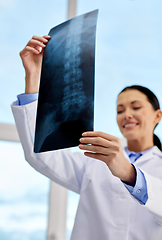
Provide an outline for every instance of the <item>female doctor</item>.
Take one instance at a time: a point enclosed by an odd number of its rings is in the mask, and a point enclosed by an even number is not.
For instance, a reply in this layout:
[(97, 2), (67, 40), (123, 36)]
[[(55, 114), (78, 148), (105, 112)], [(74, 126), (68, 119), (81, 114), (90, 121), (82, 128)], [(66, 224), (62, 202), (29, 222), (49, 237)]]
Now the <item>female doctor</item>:
[(146, 88), (139, 86), (131, 86), (122, 90), (118, 96), (117, 101), (117, 122), (121, 132), (127, 140), (127, 147), (122, 149), (120, 141), (117, 137), (101, 132), (87, 132), (83, 133), (80, 142), (79, 148), (85, 151), (84, 155), (80, 153), (72, 153), (67, 149), (35, 154), (33, 148), (37, 98), (41, 67), (43, 50), (51, 36), (44, 36), (42, 37), (34, 36), (20, 53), (26, 74), (26, 81), (25, 94), (18, 95), (18, 100), (12, 104), (12, 108), (16, 124), (25, 155), (26, 160), (38, 171), (57, 183), (67, 188), (80, 194), (80, 199), (71, 238), (71, 240), (155, 240), (162, 240), (162, 153), (160, 149), (154, 143), (153, 131), (160, 120), (162, 115), (158, 101), (154, 94)]

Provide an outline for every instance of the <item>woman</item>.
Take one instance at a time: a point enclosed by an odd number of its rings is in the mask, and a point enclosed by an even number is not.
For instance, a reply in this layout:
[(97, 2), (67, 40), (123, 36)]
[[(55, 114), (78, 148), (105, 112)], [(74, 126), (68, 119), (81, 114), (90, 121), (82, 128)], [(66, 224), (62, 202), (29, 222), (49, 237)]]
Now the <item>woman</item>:
[(162, 152), (154, 145), (153, 138), (153, 133), (154, 129), (159, 122), (162, 114), (156, 96), (149, 90), (140, 86), (134, 86), (125, 88), (118, 96), (117, 103), (117, 122), (121, 132), (127, 140), (127, 148), (122, 149), (119, 138), (102, 132), (85, 132), (80, 140), (79, 148), (85, 151), (84, 155), (80, 153), (71, 153), (68, 149), (35, 154), (33, 151), (34, 133), (36, 109), (36, 101), (40, 76), (43, 49), (50, 38), (49, 36), (38, 37), (34, 36), (20, 53), (26, 73), (26, 82), (25, 95), (18, 95), (18, 101), (12, 104), (12, 108), (20, 138), (24, 149), (26, 159), (35, 169), (48, 177), (57, 183), (67, 188), (80, 194), (80, 199), (73, 230), (71, 240), (122, 240), (150, 240), (154, 239), (158, 240), (162, 240)]

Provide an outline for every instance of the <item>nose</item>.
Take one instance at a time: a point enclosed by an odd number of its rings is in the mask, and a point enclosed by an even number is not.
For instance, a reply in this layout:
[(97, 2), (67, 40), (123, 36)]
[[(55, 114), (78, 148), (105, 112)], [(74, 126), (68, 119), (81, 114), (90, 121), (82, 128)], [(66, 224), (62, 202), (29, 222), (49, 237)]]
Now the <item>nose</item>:
[(125, 112), (124, 119), (127, 120), (131, 119), (132, 118), (132, 114), (131, 111), (127, 110)]

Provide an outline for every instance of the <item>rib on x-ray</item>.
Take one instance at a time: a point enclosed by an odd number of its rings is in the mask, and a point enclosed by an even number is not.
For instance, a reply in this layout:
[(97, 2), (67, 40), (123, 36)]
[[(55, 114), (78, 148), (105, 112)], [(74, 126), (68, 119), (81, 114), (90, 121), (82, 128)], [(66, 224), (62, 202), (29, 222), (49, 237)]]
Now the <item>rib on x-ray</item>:
[(39, 94), (36, 124), (34, 150), (36, 153), (41, 152), (48, 151), (77, 146), (82, 133), (86, 131), (93, 131), (94, 117), (94, 81), (95, 47), (96, 24), (97, 20), (98, 10), (96, 10), (71, 19), (51, 29), (49, 33), (51, 38), (44, 49)]

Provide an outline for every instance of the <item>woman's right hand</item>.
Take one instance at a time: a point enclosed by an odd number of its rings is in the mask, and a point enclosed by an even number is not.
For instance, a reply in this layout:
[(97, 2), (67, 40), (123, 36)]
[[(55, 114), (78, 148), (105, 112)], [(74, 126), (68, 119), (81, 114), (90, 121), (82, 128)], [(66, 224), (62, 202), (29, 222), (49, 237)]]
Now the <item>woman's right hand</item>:
[(26, 75), (25, 78), (26, 82), (25, 89), (25, 93), (28, 94), (37, 93), (39, 90), (39, 83), (41, 71), (42, 61), (43, 54), (43, 50), (46, 46), (51, 37), (46, 35), (42, 37), (37, 36), (33, 36), (32, 38), (27, 44), (24, 49), (20, 52), (20, 56), (22, 60)]

